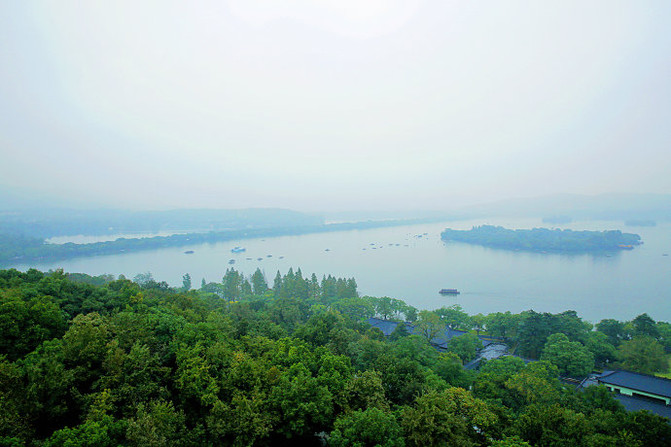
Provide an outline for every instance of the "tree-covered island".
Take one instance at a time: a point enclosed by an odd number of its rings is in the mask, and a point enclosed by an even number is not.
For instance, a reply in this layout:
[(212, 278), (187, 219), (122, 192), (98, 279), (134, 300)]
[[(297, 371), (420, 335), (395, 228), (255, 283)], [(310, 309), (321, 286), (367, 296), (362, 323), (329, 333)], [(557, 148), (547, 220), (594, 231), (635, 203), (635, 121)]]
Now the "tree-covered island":
[(633, 249), (642, 243), (639, 234), (623, 233), (618, 230), (596, 231), (581, 231), (539, 228), (513, 230), (498, 226), (484, 225), (475, 226), (470, 230), (463, 230), (445, 229), (441, 234), (442, 241), (454, 241), (480, 245), (488, 247), (515, 250), (560, 253), (599, 253)]

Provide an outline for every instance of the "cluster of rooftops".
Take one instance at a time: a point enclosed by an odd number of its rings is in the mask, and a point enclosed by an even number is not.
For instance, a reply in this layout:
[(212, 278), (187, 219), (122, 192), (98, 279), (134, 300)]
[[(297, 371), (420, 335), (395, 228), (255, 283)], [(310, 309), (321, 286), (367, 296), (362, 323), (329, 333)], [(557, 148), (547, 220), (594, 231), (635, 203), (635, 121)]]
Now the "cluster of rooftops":
[[(509, 355), (508, 347), (501, 338), (485, 336), (478, 336), (482, 346), (474, 360), (464, 365), (464, 369), (477, 369), (483, 360), (490, 360), (504, 356)], [(414, 335), (419, 334), (415, 326), (408, 322), (400, 322), (378, 319), (380, 318), (370, 318), (366, 321), (372, 326), (381, 330), (385, 336), (390, 336), (396, 329), (399, 324), (404, 324), (407, 332)], [(466, 331), (452, 329), (446, 326), (430, 342), (433, 347), (440, 351), (447, 351), (448, 347), (448, 342), (453, 338), (466, 334)], [(523, 359), (526, 363), (531, 360)]]
[[(664, 417), (671, 419), (671, 380), (635, 372), (620, 370), (607, 370), (599, 374), (593, 373), (579, 383), (579, 389), (595, 385), (604, 385), (614, 393), (614, 397), (629, 411), (646, 410)], [(508, 346), (500, 339), (482, 336), (478, 336), (482, 344), (477, 356), (474, 360), (464, 365), (464, 369), (477, 369), (483, 360), (490, 360), (509, 355)], [(390, 336), (399, 324), (404, 324), (408, 334), (418, 334), (416, 328), (412, 323), (390, 321), (377, 318), (369, 318), (367, 322), (382, 331), (385, 336)], [(446, 327), (429, 342), (439, 351), (446, 351), (449, 340), (468, 332)], [(534, 360), (522, 359), (527, 363)]]

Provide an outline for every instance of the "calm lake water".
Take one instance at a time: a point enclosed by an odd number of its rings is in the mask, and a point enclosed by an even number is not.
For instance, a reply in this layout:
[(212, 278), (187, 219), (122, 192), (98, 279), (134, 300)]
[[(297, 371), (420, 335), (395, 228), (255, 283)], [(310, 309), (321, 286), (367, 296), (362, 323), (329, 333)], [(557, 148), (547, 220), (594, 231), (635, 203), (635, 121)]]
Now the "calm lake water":
[[(76, 259), (51, 263), (15, 266), (21, 270), (33, 267), (43, 270), (62, 268), (66, 271), (97, 275), (107, 273), (132, 277), (139, 273), (151, 272), (156, 280), (179, 286), (184, 272), (191, 275), (194, 286), (199, 287), (202, 277), (209, 281), (220, 281), (226, 269), (232, 267), (249, 276), (259, 266), (271, 284), (278, 269), (284, 274), (291, 267), (300, 268), (305, 276), (313, 273), (356, 278), (361, 294), (399, 298), (420, 309), (432, 309), (458, 303), (470, 314), (503, 311), (519, 312), (528, 309), (552, 312), (576, 310), (582, 318), (594, 322), (604, 318), (627, 320), (646, 311), (655, 320), (671, 321), (671, 256), (662, 256), (671, 253), (671, 223), (659, 224), (655, 227), (626, 227), (620, 222), (577, 222), (559, 225), (544, 224), (539, 220), (513, 220), (497, 219), (449, 222), (367, 230), (241, 240), (118, 255)], [(443, 243), (439, 235), (444, 228), (468, 229), (479, 224), (501, 225), (510, 228), (552, 227), (595, 230), (616, 229), (640, 234), (645, 245), (610, 256), (541, 254), (507, 251), (459, 243)], [(442, 288), (458, 288), (462, 293), (457, 296), (440, 296), (437, 291)], [(246, 252), (234, 254), (229, 251), (236, 246), (246, 247)], [(185, 250), (193, 250), (194, 254), (184, 254)], [(236, 264), (228, 265), (229, 259), (234, 259)]]

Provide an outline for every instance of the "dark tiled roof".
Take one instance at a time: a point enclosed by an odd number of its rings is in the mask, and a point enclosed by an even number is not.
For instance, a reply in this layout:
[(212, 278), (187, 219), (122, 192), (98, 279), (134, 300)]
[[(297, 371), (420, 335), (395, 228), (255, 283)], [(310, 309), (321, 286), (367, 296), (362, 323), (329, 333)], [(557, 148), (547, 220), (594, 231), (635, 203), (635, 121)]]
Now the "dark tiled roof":
[[(402, 323), (374, 318), (369, 318), (367, 321), (371, 326), (379, 328), (383, 332), (385, 336), (389, 336), (396, 328), (398, 324), (405, 324), (407, 331), (411, 334), (419, 335), (415, 330), (415, 326), (409, 323)], [(446, 349), (449, 340), (454, 337), (466, 334), (468, 332), (446, 328), (445, 330), (439, 333), (436, 337), (431, 340), (431, 344), (442, 349)], [(485, 342), (488, 344), (491, 342)], [(487, 345), (483, 343), (483, 345)]]
[(620, 394), (615, 394), (614, 397), (624, 406), (627, 411), (633, 411), (646, 410), (658, 415), (671, 419), (671, 406), (668, 406), (661, 402), (659, 403), (650, 400), (633, 397)]
[(483, 359), (483, 357), (479, 356), (477, 357), (471, 361), (463, 365), (463, 368), (467, 370), (471, 370), (478, 369)]
[(370, 318), (366, 321), (372, 326), (377, 328), (381, 330), (385, 336), (389, 336), (396, 328), (399, 323), (398, 322), (390, 321), (374, 318)]
[(624, 387), (657, 395), (671, 398), (671, 380), (657, 377), (645, 374), (628, 371), (618, 370), (613, 371), (604, 371), (604, 373), (596, 377), (600, 383)]

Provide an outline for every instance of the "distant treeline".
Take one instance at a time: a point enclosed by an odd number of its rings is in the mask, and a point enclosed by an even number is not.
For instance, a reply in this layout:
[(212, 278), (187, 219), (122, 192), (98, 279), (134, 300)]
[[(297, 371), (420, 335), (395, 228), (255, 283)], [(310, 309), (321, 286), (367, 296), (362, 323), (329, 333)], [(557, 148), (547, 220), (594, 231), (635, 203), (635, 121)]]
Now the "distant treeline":
[(632, 248), (641, 244), (639, 234), (623, 233), (619, 230), (597, 231), (581, 231), (539, 228), (511, 230), (498, 226), (484, 225), (474, 227), (470, 230), (460, 230), (446, 229), (441, 234), (441, 238), (445, 241), (456, 241), (503, 249), (561, 253), (584, 253), (609, 252)]
[(17, 235), (0, 234), (0, 264), (9, 264), (66, 259), (75, 257), (105, 255), (116, 254), (171, 247), (176, 247), (243, 239), (339, 231), (357, 230), (423, 223), (433, 221), (429, 219), (414, 219), (412, 220), (377, 221), (266, 228), (253, 228), (206, 232), (207, 233), (193, 233), (130, 239), (121, 238), (117, 240), (84, 244), (67, 243), (63, 244), (47, 244), (44, 239)]
[(188, 232), (200, 232), (250, 228), (293, 227), (308, 225), (319, 225), (325, 222), (319, 216), (283, 209), (261, 208), (230, 210), (202, 209), (159, 211), (88, 210), (47, 209), (0, 212), (0, 233), (40, 238), (68, 235), (102, 235), (127, 233)]

